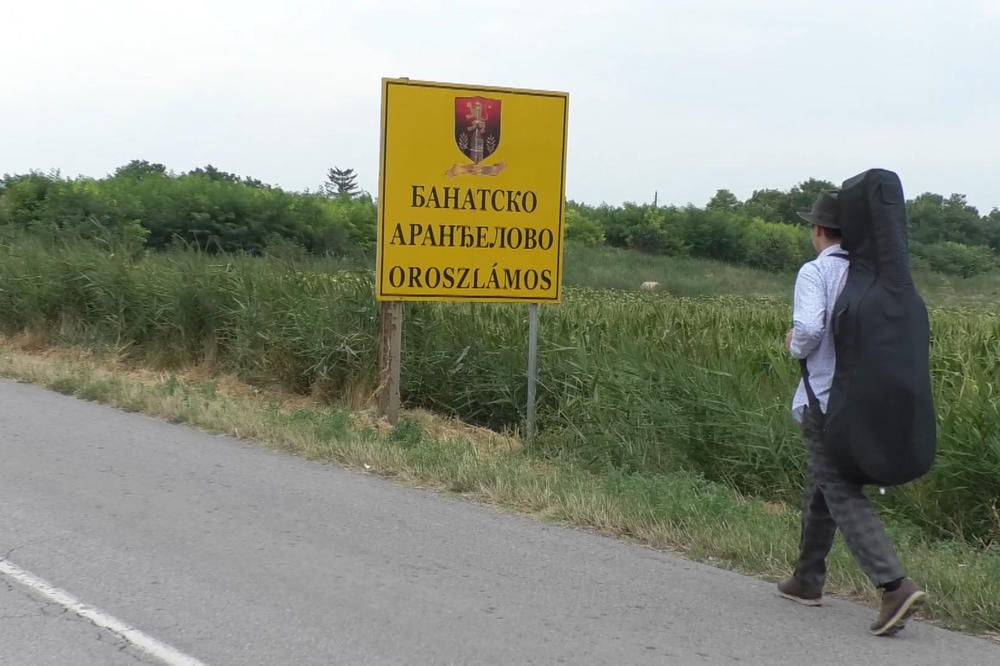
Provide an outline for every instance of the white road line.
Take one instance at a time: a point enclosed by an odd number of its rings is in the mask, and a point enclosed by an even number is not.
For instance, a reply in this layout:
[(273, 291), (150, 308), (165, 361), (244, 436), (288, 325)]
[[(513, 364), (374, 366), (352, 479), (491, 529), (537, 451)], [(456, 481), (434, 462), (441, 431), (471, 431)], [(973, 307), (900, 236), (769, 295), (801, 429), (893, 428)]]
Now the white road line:
[(0, 559), (0, 573), (26, 586), (77, 615), (119, 636), (129, 643), (169, 666), (206, 666), (202, 662), (171, 647), (111, 616), (94, 607), (86, 605), (64, 590), (55, 587), (38, 577), (18, 567), (7, 560)]

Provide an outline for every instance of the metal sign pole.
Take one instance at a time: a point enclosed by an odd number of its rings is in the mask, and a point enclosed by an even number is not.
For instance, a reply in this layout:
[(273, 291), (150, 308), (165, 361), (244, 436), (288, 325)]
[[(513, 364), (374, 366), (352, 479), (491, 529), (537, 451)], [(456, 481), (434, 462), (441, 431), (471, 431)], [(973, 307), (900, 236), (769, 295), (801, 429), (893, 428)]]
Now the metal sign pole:
[(531, 303), (529, 307), (528, 361), (527, 407), (526, 424), (526, 434), (529, 442), (533, 440), (535, 434), (536, 408), (535, 404), (536, 398), (537, 366), (539, 307), (537, 303)]

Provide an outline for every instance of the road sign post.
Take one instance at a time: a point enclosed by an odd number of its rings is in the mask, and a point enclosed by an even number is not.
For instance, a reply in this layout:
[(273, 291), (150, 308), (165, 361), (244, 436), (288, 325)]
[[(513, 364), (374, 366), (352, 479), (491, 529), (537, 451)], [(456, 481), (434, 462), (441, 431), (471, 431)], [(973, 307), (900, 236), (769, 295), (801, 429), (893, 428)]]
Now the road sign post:
[[(519, 302), (532, 304), (529, 328), (528, 404), (525, 422), (530, 436), (535, 426), (534, 402), (537, 349), (538, 303), (561, 303), (568, 99), (567, 93), (390, 79), (383, 79), (381, 145), (376, 272), (376, 298), (386, 303), (408, 301)], [(380, 375), (380, 410), (392, 401), (381, 394), (394, 385)], [(380, 371), (383, 359), (393, 359), (392, 349), (380, 351)], [(380, 335), (380, 346), (393, 344), (392, 335)]]

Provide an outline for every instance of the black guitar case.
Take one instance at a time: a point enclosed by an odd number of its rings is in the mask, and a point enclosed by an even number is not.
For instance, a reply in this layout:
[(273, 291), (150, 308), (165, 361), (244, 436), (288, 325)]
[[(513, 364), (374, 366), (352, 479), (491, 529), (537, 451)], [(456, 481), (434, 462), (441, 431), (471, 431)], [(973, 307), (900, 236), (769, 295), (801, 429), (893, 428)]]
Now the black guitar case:
[(936, 456), (936, 424), (929, 368), (929, 322), (926, 306), (916, 289), (909, 268), (905, 201), (899, 177), (891, 171), (871, 169), (844, 182), (839, 196), (842, 248), (849, 253), (850, 266), (845, 286), (835, 305), (833, 323), (836, 363), (825, 422), (824, 443), (844, 476), (860, 483), (893, 486), (911, 481), (929, 472)]

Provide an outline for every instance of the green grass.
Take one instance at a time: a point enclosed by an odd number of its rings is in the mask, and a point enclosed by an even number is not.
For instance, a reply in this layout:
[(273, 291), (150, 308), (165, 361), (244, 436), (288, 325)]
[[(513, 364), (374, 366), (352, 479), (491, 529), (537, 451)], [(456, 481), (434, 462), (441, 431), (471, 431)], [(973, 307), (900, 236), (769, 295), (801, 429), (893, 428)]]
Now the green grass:
[(709, 260), (649, 255), (630, 250), (607, 247), (588, 247), (577, 244), (568, 244), (565, 258), (565, 284), (584, 288), (636, 291), (644, 281), (660, 282), (662, 293), (683, 297), (699, 297), (737, 295), (751, 297), (790, 298), (794, 274), (777, 273)]
[[(789, 402), (799, 371), (781, 348), (791, 311), (786, 299), (724, 296), (691, 298), (627, 291), (568, 288), (562, 306), (542, 308), (538, 408), (539, 434), (530, 453), (548, 460), (565, 460), (596, 473), (665, 474), (685, 471), (764, 500), (796, 502), (806, 460), (799, 435), (789, 415)], [(9, 334), (29, 333), (50, 343), (83, 345), (165, 368), (196, 364), (232, 374), (260, 387), (272, 386), (342, 404), (365, 404), (374, 388), (378, 310), (369, 273), (335, 272), (341, 267), (324, 261), (202, 255), (186, 251), (143, 257), (83, 244), (53, 245), (22, 238), (0, 245), (0, 330)], [(934, 471), (925, 478), (877, 499), (884, 512), (932, 537), (988, 544), (1000, 539), (1000, 409), (996, 379), (1000, 374), (1000, 308), (932, 308), (932, 366), (940, 429), (940, 452)], [(525, 408), (526, 306), (434, 303), (406, 305), (402, 377), (404, 402), (499, 431), (519, 429)]]
[[(393, 429), (381, 428), (367, 417), (335, 407), (298, 406), (292, 398), (245, 396), (224, 389), (217, 380), (191, 381), (166, 372), (136, 378), (117, 363), (108, 368), (99, 360), (25, 354), (8, 344), (0, 348), (0, 374), (39, 384), (72, 395), (247, 439), (308, 458), (370, 471), (404, 483), (427, 486), (543, 519), (589, 528), (745, 573), (774, 579), (789, 572), (798, 543), (798, 513), (785, 505), (764, 502), (686, 471), (652, 475), (613, 471), (599, 475), (569, 460), (545, 461), (523, 453), (517, 446), (487, 445), (477, 433), (452, 427), (420, 414), (406, 414)], [(926, 614), (948, 626), (975, 632), (1000, 631), (1000, 549), (980, 548), (961, 542), (932, 540), (911, 526), (888, 519), (887, 526), (909, 571), (931, 595)], [(875, 592), (838, 541), (831, 555), (828, 591), (874, 602)]]
[(972, 307), (996, 307), (1000, 300), (1000, 270), (967, 278), (962, 278), (926, 270), (919, 270), (914, 272), (914, 279), (920, 291), (929, 305), (943, 307), (965, 306)]
[[(766, 297), (791, 302), (795, 272), (774, 272), (703, 259), (649, 255), (634, 251), (608, 247), (592, 247), (571, 243), (566, 247), (565, 268), (565, 284), (579, 287), (636, 291), (641, 283), (648, 281), (660, 282), (662, 293), (683, 297), (738, 296), (753, 298)], [(1000, 270), (967, 278), (948, 276), (919, 265), (914, 268), (914, 278), (923, 297), (930, 306), (988, 306), (1000, 303)]]

